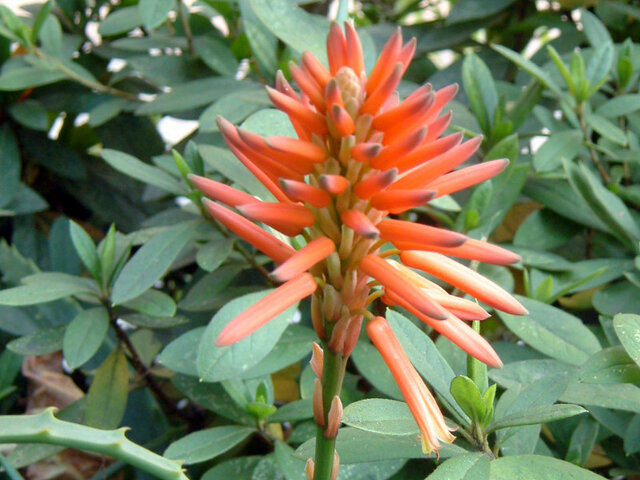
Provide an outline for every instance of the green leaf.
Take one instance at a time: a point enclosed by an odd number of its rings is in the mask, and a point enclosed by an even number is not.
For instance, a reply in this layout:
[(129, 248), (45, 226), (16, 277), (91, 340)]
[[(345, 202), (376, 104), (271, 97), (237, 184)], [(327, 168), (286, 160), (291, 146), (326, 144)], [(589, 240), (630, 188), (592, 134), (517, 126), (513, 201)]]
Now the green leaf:
[(256, 431), (256, 429), (242, 426), (233, 425), (227, 426), (214, 427), (189, 434), (172, 443), (164, 452), (164, 456), (170, 459), (180, 460), (187, 464), (199, 463), (214, 458), (227, 451), (247, 438)]
[(49, 15), (52, 9), (53, 5), (53, 0), (46, 0), (42, 5), (38, 11), (34, 20), (31, 31), (31, 39), (32, 43), (35, 43), (39, 33), (40, 29)]
[(109, 14), (99, 25), (98, 32), (103, 36), (109, 36), (127, 33), (142, 24), (142, 20), (140, 16), (138, 6), (132, 6), (112, 10)]
[(553, 80), (550, 75), (535, 64), (514, 51), (501, 45), (495, 45), (495, 44), (490, 47), (514, 63), (528, 73), (536, 78), (541, 83), (550, 90), (559, 98), (563, 96), (562, 92), (555, 82)]
[(283, 405), (270, 417), (270, 421), (275, 423), (294, 422), (313, 418), (312, 398), (304, 398), (296, 401), (289, 402)]
[(199, 249), (196, 255), (196, 260), (200, 268), (208, 272), (212, 272), (218, 268), (228, 257), (232, 252), (234, 243), (234, 239), (230, 238), (223, 238), (210, 241)]
[(145, 28), (151, 30), (162, 24), (175, 4), (174, 0), (140, 0), (138, 4), (138, 13)]
[(252, 476), (255, 468), (257, 465), (263, 458), (262, 456), (243, 456), (223, 461), (205, 472), (201, 479), (202, 480), (218, 480), (223, 479), (246, 480), (252, 480)]
[(633, 361), (622, 346), (615, 346), (610, 348), (599, 351), (589, 358), (582, 367), (579, 374), (579, 381), (583, 383), (608, 384), (627, 383), (640, 384), (640, 368)]
[(6, 122), (0, 128), (0, 207), (6, 206), (16, 196), (20, 182), (20, 157), (18, 145), (12, 131)]
[(233, 77), (236, 73), (238, 69), (238, 62), (236, 58), (229, 49), (229, 46), (217, 38), (209, 36), (196, 37), (193, 44), (195, 51), (199, 55), (203, 62), (213, 70), (223, 76)]
[(590, 330), (578, 318), (552, 306), (530, 299), (518, 296), (518, 300), (529, 310), (529, 315), (523, 316), (515, 316), (501, 312), (497, 313), (508, 328), (529, 345), (539, 351), (559, 360), (575, 365), (580, 365), (586, 361), (591, 354), (595, 353), (601, 349), (599, 342)]
[(273, 290), (268, 290), (242, 296), (229, 302), (217, 312), (207, 327), (201, 340), (197, 358), (198, 374), (202, 380), (211, 382), (232, 379), (249, 371), (249, 369), (260, 362), (272, 350), (286, 328), (293, 313), (297, 309), (297, 304), (290, 307), (248, 337), (232, 345), (224, 347), (215, 346), (215, 340), (226, 325), (248, 307), (264, 297)]
[(41, 329), (31, 334), (13, 340), (7, 344), (7, 349), (22, 356), (33, 355), (45, 355), (62, 350), (63, 337), (66, 329), (66, 325), (56, 327)]
[(406, 403), (393, 400), (381, 399), (366, 399), (352, 403), (345, 408), (343, 413), (342, 422), (350, 426), (367, 431), (387, 435), (415, 435), (419, 434), (419, 429)]
[(565, 459), (570, 462), (582, 466), (584, 466), (595, 444), (599, 429), (599, 424), (591, 418), (585, 416), (578, 424), (571, 436), (567, 450)]
[(294, 3), (287, 0), (275, 0), (268, 2), (257, 0), (249, 0), (252, 10), (262, 23), (268, 29), (277, 37), (294, 50), (300, 53), (310, 51), (322, 62), (327, 65), (325, 41), (329, 27), (327, 19), (309, 14)]
[(146, 291), (141, 295), (122, 304), (122, 306), (136, 311), (149, 316), (158, 317), (172, 317), (176, 311), (176, 305), (172, 297), (163, 292), (153, 289), (151, 289)]
[(557, 404), (531, 408), (506, 416), (497, 421), (492, 422), (485, 431), (487, 434), (497, 430), (511, 427), (542, 424), (557, 421), (587, 412), (584, 408), (577, 405), (567, 404)]
[(634, 251), (638, 251), (638, 242), (640, 238), (640, 229), (622, 200), (603, 186), (599, 179), (583, 164), (576, 166), (565, 162), (565, 169), (572, 187), (585, 201), (596, 216), (615, 234), (629, 245)]
[(596, 48), (607, 43), (614, 43), (607, 29), (597, 16), (592, 13), (588, 10), (583, 8), (584, 9), (580, 9), (580, 21), (583, 27), (583, 31), (592, 47)]
[[(498, 95), (492, 75), (485, 63), (476, 55), (471, 53), (464, 59), (462, 67), (462, 79), (465, 92), (470, 101), (471, 107), (483, 131), (487, 135), (490, 133), (498, 100)], [(456, 5), (465, 2), (458, 2)]]
[(532, 359), (508, 363), (501, 369), (492, 369), (489, 373), (489, 377), (503, 387), (508, 389), (519, 386), (523, 386), (537, 381), (542, 378), (553, 375), (563, 375), (570, 376), (577, 372), (577, 368), (560, 361), (546, 358), (544, 359)]
[(626, 312), (635, 312), (640, 311), (640, 288), (628, 282), (622, 281), (608, 286), (604, 289), (596, 292), (593, 297), (593, 305), (600, 313), (611, 316)]
[(156, 236), (140, 248), (126, 264), (116, 280), (113, 288), (112, 301), (115, 306), (137, 297), (153, 286), (155, 282), (163, 276), (188, 242), (192, 239), (196, 227), (193, 222), (189, 221), (177, 225), (164, 231)]
[(532, 212), (519, 227), (513, 240), (514, 245), (543, 250), (552, 250), (566, 243), (581, 230), (576, 224), (567, 221), (549, 209), (543, 207), (543, 209)]
[(627, 94), (625, 95), (618, 95), (599, 106), (596, 110), (596, 114), (609, 118), (613, 118), (626, 115), (634, 112), (640, 109), (640, 94)]
[(57, 282), (55, 283), (35, 283), (11, 288), (0, 291), (0, 305), (19, 306), (30, 305), (44, 303), (79, 294), (92, 294), (95, 292), (91, 287), (79, 282)]
[(564, 480), (603, 480), (605, 478), (590, 471), (552, 457), (536, 455), (516, 455), (498, 458), (491, 463), (491, 471), (490, 480), (539, 480), (557, 480), (561, 478)]
[(439, 466), (433, 473), (428, 476), (425, 480), (489, 480), (490, 465), (489, 458), (485, 453), (468, 453), (456, 456), (447, 460)]
[(255, 56), (259, 66), (271, 75), (275, 74), (278, 68), (278, 40), (257, 17), (249, 0), (239, 0), (239, 5), (244, 27), (244, 31), (251, 47), (251, 51)]
[(594, 94), (602, 84), (608, 78), (614, 59), (614, 48), (612, 42), (607, 42), (597, 47), (589, 59), (587, 66), (586, 75), (589, 87), (587, 94), (587, 98)]
[(359, 341), (353, 351), (351, 357), (360, 373), (374, 388), (395, 399), (404, 399), (394, 379), (384, 361), (374, 346), (364, 341)]
[(599, 134), (617, 144), (623, 146), (627, 146), (627, 137), (625, 132), (604, 117), (596, 114), (589, 114), (586, 118), (587, 124), (593, 128)]
[(236, 124), (243, 121), (252, 114), (263, 107), (271, 105), (270, 100), (263, 89), (257, 89), (255, 90), (244, 90), (226, 95), (215, 102), (204, 110), (199, 118), (199, 132), (206, 132), (218, 131), (217, 119), (220, 115), (230, 122)]
[(638, 366), (640, 366), (640, 315), (632, 314), (616, 314), (613, 320), (613, 324), (615, 331), (623, 346), (629, 355)]
[(72, 242), (79, 257), (91, 275), (95, 278), (100, 278), (100, 263), (95, 245), (93, 241), (83, 228), (73, 221), (70, 221), (69, 226), (69, 231)]
[(47, 111), (40, 102), (31, 99), (27, 99), (19, 103), (13, 105), (9, 110), (9, 112), (13, 118), (21, 124), (27, 127), (35, 130), (46, 131), (49, 129), (49, 121)]
[(467, 415), (471, 418), (473, 423), (477, 424), (482, 420), (485, 415), (485, 407), (481, 393), (475, 383), (468, 377), (461, 375), (454, 378), (451, 383), (450, 391), (457, 403)]
[(541, 172), (549, 172), (561, 167), (563, 159), (569, 161), (573, 159), (579, 152), (582, 146), (582, 133), (577, 130), (569, 130), (552, 134), (535, 153), (533, 159), (533, 164), (536, 171)]
[(174, 194), (184, 194), (185, 190), (177, 179), (159, 168), (149, 165), (126, 153), (109, 149), (103, 149), (100, 153), (101, 157), (110, 165), (117, 170), (137, 180), (157, 187)]
[(78, 274), (81, 269), (80, 260), (74, 248), (69, 231), (69, 220), (63, 215), (56, 219), (52, 225), (49, 233), (48, 244), (50, 268), (52, 270), (63, 272), (70, 274)]
[(59, 20), (54, 15), (50, 15), (46, 19), (38, 35), (40, 40), (42, 50), (46, 53), (54, 57), (61, 57), (63, 45), (63, 32)]
[(640, 414), (640, 390), (637, 386), (625, 383), (621, 384), (587, 384), (574, 382), (570, 383), (560, 400), (567, 403), (573, 403), (588, 406), (594, 406), (634, 412)]
[(493, 16), (506, 9), (516, 0), (495, 0), (489, 3), (475, 0), (458, 0), (453, 6), (446, 20), (447, 24), (451, 24), (460, 23)]
[(108, 330), (109, 324), (109, 317), (106, 310), (102, 307), (92, 309), (83, 311), (76, 316), (68, 326), (63, 337), (63, 350), (64, 358), (71, 370), (74, 370), (84, 364), (93, 357), (103, 342)]
[(627, 455), (640, 451), (640, 435), (637, 433), (640, 432), (640, 414), (636, 414), (628, 425), (624, 437), (624, 450)]
[(0, 75), (0, 91), (16, 91), (45, 85), (57, 82), (66, 78), (66, 74), (58, 70), (39, 66), (25, 66), (5, 71), (4, 69)]
[(129, 374), (126, 357), (120, 348), (115, 348), (97, 370), (86, 397), (86, 407), (85, 420), (87, 425), (104, 429), (116, 428), (120, 423), (124, 415), (127, 402), (129, 382)]

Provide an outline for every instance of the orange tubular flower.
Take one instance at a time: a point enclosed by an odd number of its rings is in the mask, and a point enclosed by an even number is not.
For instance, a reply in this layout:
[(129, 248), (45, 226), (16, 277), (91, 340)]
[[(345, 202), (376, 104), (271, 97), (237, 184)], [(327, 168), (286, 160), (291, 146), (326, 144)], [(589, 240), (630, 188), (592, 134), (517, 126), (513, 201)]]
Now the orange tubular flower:
[[(403, 44), (400, 29), (388, 41), (371, 73), (365, 72), (361, 43), (352, 25), (346, 23), (344, 32), (334, 23), (327, 38), (328, 68), (309, 52), (303, 54), (300, 66), (292, 65), (290, 71), (301, 93), (297, 92), (279, 72), (274, 87), (266, 90), (274, 105), (288, 115), (298, 138), (276, 137), (263, 138), (219, 118), (218, 125), (228, 147), (277, 200), (272, 204), (214, 181), (192, 176), (193, 185), (215, 201), (205, 200), (205, 206), (214, 218), (280, 265), (272, 274), (272, 280), (287, 282), (231, 322), (218, 337), (217, 345), (228, 345), (247, 336), (301, 298), (312, 295), (312, 323), (323, 345), (325, 366), (322, 370), (315, 359), (315, 370), (325, 375), (332, 358), (340, 358), (341, 369), (357, 340), (368, 304), (380, 294), (370, 296), (373, 287), (382, 289), (385, 303), (404, 307), (472, 355), (492, 366), (500, 366), (500, 360), (489, 344), (463, 321), (487, 318), (488, 313), (476, 303), (453, 296), (408, 267), (418, 268), (455, 286), (493, 307), (516, 315), (527, 312), (509, 293), (448, 256), (505, 265), (519, 261), (519, 257), (504, 249), (438, 227), (389, 218), (390, 214), (399, 213), (498, 175), (509, 162), (498, 160), (457, 168), (474, 155), (481, 143), (480, 137), (464, 140), (460, 132), (440, 137), (450, 123), (451, 113), (442, 111), (458, 90), (456, 84), (435, 91), (427, 84), (401, 102), (395, 91), (415, 50), (415, 40)], [(370, 320), (366, 330), (392, 371), (422, 431), (424, 451), (437, 451), (440, 443), (453, 440), (432, 397), (402, 351), (385, 319)], [(339, 408), (328, 418), (335, 392), (317, 390), (315, 410), (319, 426), (337, 428)], [(265, 225), (308, 244), (297, 252), (255, 221)], [(326, 466), (315, 462), (315, 472), (322, 478), (331, 478)], [(379, 254), (384, 242), (392, 243), (392, 249)], [(399, 254), (401, 264), (389, 257)]]

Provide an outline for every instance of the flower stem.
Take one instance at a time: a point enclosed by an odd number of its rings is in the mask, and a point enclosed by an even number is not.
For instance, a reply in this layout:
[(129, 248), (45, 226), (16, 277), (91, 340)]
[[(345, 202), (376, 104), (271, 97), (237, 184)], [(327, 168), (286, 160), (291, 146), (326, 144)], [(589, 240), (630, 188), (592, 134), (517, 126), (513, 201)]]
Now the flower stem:
[(334, 396), (339, 395), (341, 390), (345, 371), (346, 361), (340, 353), (333, 353), (326, 344), (323, 347), (324, 354), (323, 363), (323, 375), (321, 380), (323, 391), (322, 399), (324, 416), (324, 422), (325, 426), (317, 425), (316, 444), (315, 448), (314, 471), (314, 480), (331, 480), (334, 454), (335, 448), (335, 438), (326, 438), (324, 434), (326, 425), (328, 425), (328, 413)]
[[(485, 364), (470, 355), (467, 355), (467, 376), (472, 379), (480, 391), (482, 394), (487, 390), (488, 386), (487, 368)], [(472, 328), (478, 333), (480, 333), (480, 321), (472, 321)]]

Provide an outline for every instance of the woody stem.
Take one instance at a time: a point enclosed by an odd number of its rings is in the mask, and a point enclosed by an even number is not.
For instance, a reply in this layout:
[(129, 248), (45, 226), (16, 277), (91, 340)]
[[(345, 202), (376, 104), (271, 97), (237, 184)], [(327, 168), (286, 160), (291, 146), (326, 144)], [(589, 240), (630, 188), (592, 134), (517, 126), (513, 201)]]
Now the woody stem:
[(321, 379), (322, 389), (322, 397), (324, 421), (325, 426), (317, 425), (316, 441), (314, 462), (315, 466), (314, 471), (314, 480), (331, 480), (336, 438), (325, 438), (325, 429), (328, 424), (328, 413), (334, 396), (339, 396), (343, 382), (346, 364), (346, 359), (339, 353), (332, 352), (326, 344), (323, 344), (323, 375)]

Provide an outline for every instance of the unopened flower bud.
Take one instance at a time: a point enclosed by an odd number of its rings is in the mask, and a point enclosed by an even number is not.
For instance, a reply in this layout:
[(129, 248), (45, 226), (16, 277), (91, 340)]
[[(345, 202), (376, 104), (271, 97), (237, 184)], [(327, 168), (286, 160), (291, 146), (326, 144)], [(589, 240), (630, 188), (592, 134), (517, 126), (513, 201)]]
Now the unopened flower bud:
[(306, 463), (305, 468), (305, 473), (307, 477), (307, 480), (313, 480), (314, 474), (314, 462), (312, 458), (309, 458)]
[(358, 341), (362, 324), (363, 319), (363, 315), (358, 315), (353, 318), (349, 324), (345, 337), (344, 345), (342, 354), (345, 358), (349, 356), (352, 352), (356, 345)]
[(332, 469), (331, 480), (337, 480), (339, 470), (340, 462), (339, 456), (337, 452), (338, 451), (334, 451), (334, 455)]
[(312, 356), (310, 361), (310, 365), (318, 379), (322, 378), (323, 372), (323, 366), (324, 354), (322, 349), (318, 343), (314, 342), (312, 344)]
[(325, 427), (324, 412), (322, 395), (322, 391), (323, 391), (320, 379), (316, 378), (314, 382), (314, 388), (312, 400), (313, 413), (316, 424)]
[(326, 334), (324, 324), (321, 301), (318, 295), (314, 294), (311, 299), (311, 314), (312, 324), (316, 333), (320, 339), (326, 339)]
[(337, 395), (333, 397), (328, 415), (327, 426), (324, 432), (325, 438), (334, 438), (337, 436), (343, 413), (343, 407), (340, 399)]

